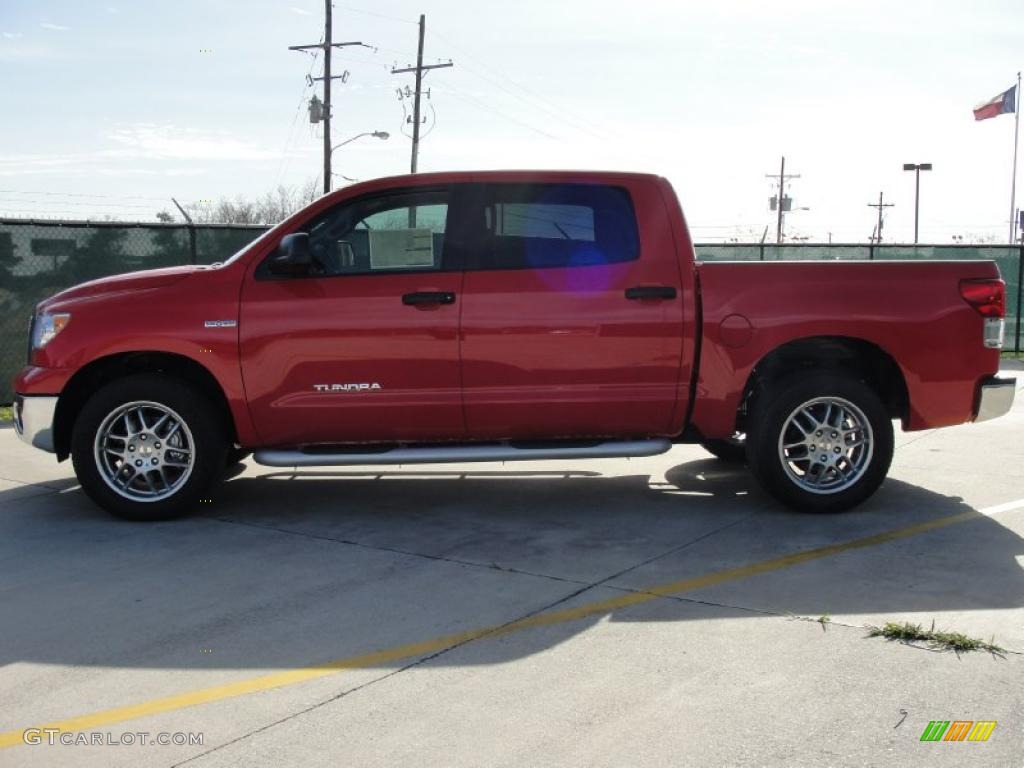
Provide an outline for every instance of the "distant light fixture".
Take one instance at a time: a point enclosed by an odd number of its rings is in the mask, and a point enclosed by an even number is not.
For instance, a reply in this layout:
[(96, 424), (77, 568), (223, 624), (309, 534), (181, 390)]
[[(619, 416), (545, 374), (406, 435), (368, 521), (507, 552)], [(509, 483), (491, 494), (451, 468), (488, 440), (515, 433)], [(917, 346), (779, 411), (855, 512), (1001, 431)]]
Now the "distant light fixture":
[(911, 171), (915, 172), (915, 207), (914, 230), (914, 245), (918, 244), (919, 214), (920, 180), (920, 171), (931, 171), (933, 167), (931, 163), (906, 163), (902, 165), (904, 171)]

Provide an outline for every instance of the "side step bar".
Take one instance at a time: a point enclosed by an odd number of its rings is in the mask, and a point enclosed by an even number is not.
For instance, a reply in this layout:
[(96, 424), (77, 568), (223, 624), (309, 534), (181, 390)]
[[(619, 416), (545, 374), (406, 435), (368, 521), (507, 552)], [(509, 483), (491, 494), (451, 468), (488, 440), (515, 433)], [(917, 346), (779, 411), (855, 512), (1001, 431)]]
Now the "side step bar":
[(401, 446), (358, 452), (358, 447), (332, 452), (328, 449), (284, 450), (257, 450), (252, 458), (259, 464), (276, 467), (304, 467), (476, 462), (604, 458), (653, 456), (668, 451), (673, 443), (667, 439), (576, 443), (518, 444), (513, 443), (444, 445), (438, 446)]

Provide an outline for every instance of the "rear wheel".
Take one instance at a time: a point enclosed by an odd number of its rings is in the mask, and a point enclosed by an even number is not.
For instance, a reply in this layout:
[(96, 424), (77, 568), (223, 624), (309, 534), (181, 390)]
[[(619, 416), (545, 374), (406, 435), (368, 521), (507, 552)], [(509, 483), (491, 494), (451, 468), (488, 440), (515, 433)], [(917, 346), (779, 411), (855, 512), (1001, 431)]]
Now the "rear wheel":
[(95, 393), (85, 404), (75, 423), (72, 434), (72, 460), (83, 490), (100, 506), (117, 516), (132, 520), (147, 521), (168, 519), (186, 514), (194, 508), (223, 470), (227, 447), (221, 418), (206, 397), (184, 382), (151, 374), (141, 374), (111, 382)]
[(755, 405), (748, 433), (747, 448), (749, 462), (755, 476), (766, 490), (787, 505), (804, 511), (833, 512), (848, 509), (862, 502), (875, 492), (886, 476), (893, 454), (893, 425), (880, 398), (869, 386), (850, 375), (822, 372), (788, 379), (766, 388)]

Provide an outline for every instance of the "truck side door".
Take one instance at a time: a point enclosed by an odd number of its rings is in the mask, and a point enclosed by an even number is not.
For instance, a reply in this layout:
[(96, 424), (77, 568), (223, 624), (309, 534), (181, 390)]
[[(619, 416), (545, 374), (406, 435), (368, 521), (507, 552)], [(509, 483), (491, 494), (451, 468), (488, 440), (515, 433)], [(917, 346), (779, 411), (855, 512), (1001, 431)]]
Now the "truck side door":
[(299, 229), (308, 233), (314, 264), (308, 276), (284, 277), (270, 273), (266, 260), (245, 278), (240, 313), (241, 366), (252, 417), (262, 442), (269, 445), (450, 439), (464, 438), (458, 350), (459, 297), (462, 279), (461, 265), (445, 249), (445, 230), (450, 211), (448, 187), (388, 191), (340, 203), (315, 217)]
[(663, 203), (653, 190), (591, 184), (537, 184), (493, 183), (481, 185), (479, 218), (482, 232), (468, 251), (462, 305), (462, 368), (467, 431), (472, 439), (625, 436), (667, 434), (677, 401), (683, 336), (683, 313), (680, 271)]

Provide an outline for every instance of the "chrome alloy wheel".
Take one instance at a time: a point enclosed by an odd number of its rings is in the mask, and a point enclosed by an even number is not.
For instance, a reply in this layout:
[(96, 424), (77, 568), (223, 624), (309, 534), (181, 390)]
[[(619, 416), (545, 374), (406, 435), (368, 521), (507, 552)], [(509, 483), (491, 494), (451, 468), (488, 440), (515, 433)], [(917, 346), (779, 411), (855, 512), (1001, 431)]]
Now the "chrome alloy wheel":
[(861, 410), (851, 402), (837, 397), (820, 397), (805, 402), (792, 411), (781, 430), (778, 443), (779, 458), (790, 480), (806, 491), (817, 494), (837, 493), (851, 487), (863, 476), (871, 462), (873, 447), (873, 435), (870, 422)]
[(121, 405), (104, 419), (96, 433), (94, 444), (94, 457), (99, 473), (108, 486), (121, 496), (132, 501), (151, 502), (162, 500), (174, 494), (187, 482), (195, 464), (195, 445), (192, 434), (184, 420), (174, 411), (166, 406), (151, 401), (137, 401)]

